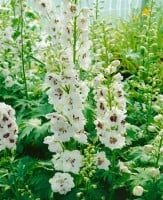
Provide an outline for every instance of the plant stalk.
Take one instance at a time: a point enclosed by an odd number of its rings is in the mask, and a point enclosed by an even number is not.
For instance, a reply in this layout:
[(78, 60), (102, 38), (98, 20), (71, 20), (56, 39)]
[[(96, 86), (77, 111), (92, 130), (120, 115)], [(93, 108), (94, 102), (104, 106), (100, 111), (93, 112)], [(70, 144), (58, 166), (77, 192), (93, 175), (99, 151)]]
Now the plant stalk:
[(20, 29), (21, 45), (21, 55), (22, 71), (23, 76), (24, 88), (26, 97), (28, 100), (28, 92), (27, 83), (25, 69), (24, 53), (24, 38), (23, 34), (24, 30), (24, 25), (23, 10), (23, 4), (22, 0), (18, 1), (20, 2), (20, 26), (21, 24)]

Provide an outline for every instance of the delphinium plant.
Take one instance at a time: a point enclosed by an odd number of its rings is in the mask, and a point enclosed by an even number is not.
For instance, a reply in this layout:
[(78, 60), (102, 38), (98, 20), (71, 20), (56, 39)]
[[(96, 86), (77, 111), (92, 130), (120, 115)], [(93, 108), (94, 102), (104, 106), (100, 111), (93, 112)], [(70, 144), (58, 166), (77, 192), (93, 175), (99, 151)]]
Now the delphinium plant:
[(22, 180), (19, 176), (17, 172), (18, 171), (22, 171), (17, 169), (19, 166), (15, 164), (18, 162), (16, 158), (16, 149), (18, 134), (18, 126), (16, 121), (15, 112), (15, 111), (11, 106), (4, 103), (0, 103), (0, 165), (1, 169), (0, 174), (1, 177), (0, 182), (0, 188), (1, 198), (4, 199), (12, 199), (10, 198), (17, 199), (32, 197), (31, 192), (27, 185), (24, 184)]
[[(131, 173), (128, 179), (129, 188), (132, 193), (130, 199), (137, 197), (139, 199), (161, 199), (161, 178), (160, 171), (162, 167), (160, 159), (160, 149), (162, 145), (159, 129), (159, 127), (157, 132), (150, 124), (153, 122), (156, 123), (157, 119), (155, 104), (160, 96), (161, 91), (160, 82), (158, 77), (162, 76), (162, 71), (160, 61), (160, 53), (162, 49), (159, 43), (161, 34), (160, 27), (160, 16), (156, 12), (158, 8), (153, 1), (150, 1), (148, 7), (143, 10), (139, 17), (135, 19), (133, 30), (131, 28), (127, 34), (126, 32), (127, 38), (122, 41), (128, 45), (122, 45), (125, 47), (122, 52), (122, 56), (126, 50), (130, 50), (126, 53), (126, 58), (130, 61), (127, 63), (133, 67), (127, 67), (128, 69), (123, 72), (126, 77), (126, 88), (128, 99), (127, 108), (128, 112), (127, 121), (131, 124), (127, 124), (127, 142), (129, 145), (128, 152), (122, 154), (127, 158), (127, 164)], [(136, 27), (139, 27), (140, 32), (136, 33)], [(154, 194), (153, 194), (154, 190), (158, 191)], [(125, 31), (127, 28), (126, 23), (125, 25)], [(134, 65), (136, 69), (132, 70)], [(152, 134), (152, 127), (154, 135)], [(121, 32), (125, 35), (124, 31)]]
[[(115, 182), (115, 187), (124, 189), (126, 188), (131, 195), (128, 199), (134, 198), (134, 196), (142, 196), (139, 198), (148, 198), (152, 192), (152, 187), (157, 189), (158, 192), (150, 198), (156, 199), (160, 198), (161, 188), (161, 178), (159, 175), (159, 170), (161, 167), (161, 161), (156, 168), (154, 162), (150, 163), (150, 167), (145, 170), (141, 169), (145, 166), (148, 166), (148, 157), (144, 155), (142, 146), (147, 145), (152, 141), (158, 133), (155, 136), (150, 134), (148, 126), (153, 120), (153, 118), (156, 114), (152, 105), (155, 104), (156, 98), (160, 94), (161, 83), (158, 77), (162, 76), (162, 72), (160, 62), (160, 57), (161, 45), (159, 41), (161, 41), (161, 24), (160, 26), (161, 19), (160, 15), (155, 12), (158, 8), (154, 4), (154, 2), (150, 2), (149, 8), (142, 11), (140, 18), (135, 18), (128, 22), (123, 22), (123, 27), (118, 27), (115, 23), (111, 29), (111, 33), (109, 32), (109, 28), (107, 29), (105, 24), (105, 35), (102, 31), (102, 25), (96, 25), (96, 29), (92, 29), (94, 46), (93, 51), (95, 55), (93, 59), (95, 66), (93, 69), (98, 73), (105, 64), (106, 61), (116, 58), (122, 60), (120, 68), (125, 78), (125, 88), (128, 98), (127, 105), (128, 115), (126, 121), (127, 135), (126, 142), (128, 146), (121, 155), (126, 163), (120, 162), (119, 165), (122, 170), (122, 174), (119, 173), (119, 181)], [(153, 183), (152, 179), (149, 172), (151, 170), (156, 170), (158, 175), (155, 177), (157, 181)], [(110, 40), (103, 40), (114, 33), (113, 38), (114, 41), (113, 45), (109, 45)], [(137, 184), (143, 175), (143, 173), (147, 175), (141, 185)], [(143, 45), (146, 45), (146, 53), (142, 52)], [(102, 42), (97, 43), (100, 39), (107, 48), (102, 48)], [(139, 25), (139, 34), (135, 31)], [(149, 178), (150, 185), (145, 184)], [(126, 187), (127, 180), (130, 181), (128, 186)], [(141, 27), (147, 27), (146, 31)], [(160, 153), (158, 155), (153, 157), (160, 157)], [(141, 175), (136, 178), (139, 172)], [(144, 37), (141, 35), (143, 34), (147, 35)], [(134, 25), (132, 20), (136, 20), (138, 21), (134, 21)], [(108, 54), (111, 50), (112, 54)], [(129, 156), (127, 152), (131, 153)], [(146, 40), (142, 39), (146, 37)], [(145, 189), (142, 189), (144, 185)], [(138, 171), (134, 170), (137, 168)]]
[[(120, 73), (115, 74), (120, 63), (118, 60), (110, 62), (112, 63), (104, 70), (103, 74), (98, 75), (94, 80), (94, 96), (97, 107), (95, 111), (96, 115), (95, 126), (96, 126), (97, 136), (99, 140), (103, 145), (100, 145), (100, 147), (103, 151), (107, 152), (107, 157), (110, 161), (109, 162), (110, 168), (104, 173), (102, 178), (107, 179), (108, 183), (108, 192), (107, 196), (111, 199), (115, 199), (115, 194), (114, 196), (115, 191), (116, 179), (121, 169), (121, 165), (124, 164), (119, 160), (120, 158), (119, 150), (125, 146), (126, 126), (125, 128), (126, 108), (126, 102), (123, 89), (122, 80), (123, 78)], [(100, 159), (102, 164), (105, 160)]]
[[(51, 38), (57, 48), (55, 53), (54, 64), (48, 70), (44, 86), (48, 88), (47, 92), (49, 99), (49, 103), (53, 105), (55, 112), (47, 115), (47, 118), (50, 119), (50, 130), (53, 135), (46, 137), (44, 141), (48, 146), (49, 150), (54, 153), (52, 161), (56, 172), (54, 176), (50, 181), (53, 192), (57, 192), (61, 194), (67, 194), (71, 189), (75, 187), (74, 178), (71, 174), (79, 174), (78, 183), (79, 190), (81, 184), (86, 187), (76, 194), (81, 198), (94, 198), (89, 193), (95, 180), (91, 181), (91, 177), (95, 172), (96, 167), (107, 171), (111, 161), (108, 160), (104, 151), (95, 147), (97, 144), (90, 140), (91, 135), (88, 135), (88, 141), (84, 128), (86, 121), (83, 113), (84, 109), (83, 104), (87, 97), (88, 89), (84, 82), (79, 79), (83, 76), (83, 71), (90, 67), (89, 56), (90, 41), (88, 40), (89, 10), (85, 8), (81, 9), (79, 13), (77, 10), (77, 5), (70, 1), (62, 1), (61, 16), (53, 16), (53, 27), (50, 27), (53, 32)], [(100, 109), (103, 109), (103, 121), (112, 120), (113, 124), (108, 127), (105, 127), (106, 134), (97, 132), (97, 134), (103, 144), (111, 149), (115, 149), (122, 148), (125, 144), (125, 140), (124, 136), (125, 132), (125, 100), (121, 83), (122, 76), (118, 74), (112, 77), (110, 75), (116, 71), (116, 67), (120, 64), (119, 61), (113, 61), (105, 71), (106, 78), (105, 83), (107, 89), (107, 83), (109, 88), (106, 92), (106, 99), (103, 100), (108, 104), (105, 109), (99, 98), (98, 93), (96, 98), (97, 102), (97, 120), (95, 123), (99, 120), (100, 113)], [(82, 150), (84, 148), (79, 148), (78, 143), (87, 144), (89, 141), (88, 150), (85, 150), (83, 156), (78, 149)], [(113, 154), (113, 166), (112, 175), (114, 176), (114, 171), (118, 162)], [(110, 194), (114, 199), (113, 187), (108, 194)], [(103, 86), (102, 85), (97, 90), (97, 94)], [(95, 87), (99, 87), (94, 79)], [(100, 129), (100, 124), (98, 128), (97, 122), (96, 127), (99, 131)], [(111, 182), (112, 185), (115, 179), (115, 177)], [(116, 95), (114, 99), (112, 92)], [(118, 85), (119, 90), (115, 90)], [(94, 161), (97, 165), (95, 168)], [(87, 182), (87, 186), (83, 182)], [(109, 137), (108, 140), (104, 137)], [(56, 171), (63, 171), (62, 173)]]
[[(57, 192), (65, 195), (75, 187), (76, 179), (79, 175), (80, 169), (83, 165), (83, 160), (84, 156), (82, 154), (83, 148), (79, 148), (81, 144), (81, 147), (87, 143), (87, 135), (84, 129), (86, 122), (83, 112), (84, 108), (84, 104), (89, 90), (85, 82), (80, 79), (80, 72), (82, 69), (86, 70), (89, 66), (89, 54), (88, 50), (90, 45), (87, 38), (88, 32), (88, 22), (89, 10), (85, 8), (78, 10), (77, 2), (72, 2), (67, 0), (63, 0), (61, 7), (61, 13), (56, 16), (55, 15), (51, 16), (53, 22), (51, 29), (55, 32), (51, 36), (52, 40), (56, 48), (57, 45), (56, 57), (54, 58), (54, 62), (51, 69), (47, 68), (48, 71), (46, 75), (45, 85), (49, 99), (49, 103), (53, 105), (54, 109), (54, 112), (47, 115), (47, 119), (50, 119), (50, 132), (54, 134), (46, 137), (43, 143), (48, 144), (49, 150), (54, 153), (52, 160), (54, 166), (55, 172), (54, 176), (49, 180), (53, 192)], [(56, 194), (54, 194), (55, 199)]]
[[(44, 78), (44, 64), (39, 60), (38, 53), (39, 50), (36, 45), (41, 39), (39, 35), (41, 22), (37, 14), (30, 9), (26, 1), (11, 1), (6, 2), (6, 1), (1, 2), (0, 22), (1, 26), (0, 73), (0, 100), (12, 106), (16, 111), (17, 123), (19, 127), (19, 136), (17, 139), (17, 144), (14, 152), (9, 150), (3, 150), (4, 154), (1, 152), (0, 164), (1, 170), (1, 176), (0, 191), (2, 199), (37, 199), (39, 193), (45, 185), (39, 184), (35, 187), (31, 186), (37, 181), (41, 182), (43, 177), (44, 181), (46, 178), (43, 167), (41, 169), (42, 164), (38, 164), (38, 159), (41, 157), (40, 154), (42, 142), (46, 134), (48, 127), (45, 122), (44, 116), (51, 107), (42, 103), (47, 96), (42, 96), (41, 83)], [(2, 145), (1, 148), (6, 145), (11, 146), (9, 142), (11, 138), (11, 144), (15, 144), (14, 138), (17, 134), (13, 137), (12, 132), (14, 129), (10, 131), (14, 125), (14, 119), (12, 122), (6, 125), (1, 122), (1, 131), (2, 135), (1, 140)], [(3, 122), (8, 123), (7, 112)], [(42, 175), (40, 181), (38, 178), (40, 172)], [(30, 174), (34, 175), (32, 180)], [(34, 172), (37, 168), (37, 174)], [(8, 115), (10, 115), (10, 111), (8, 111)], [(31, 191), (32, 187), (35, 191)], [(49, 195), (48, 192), (44, 195)], [(9, 130), (6, 129), (8, 125)]]

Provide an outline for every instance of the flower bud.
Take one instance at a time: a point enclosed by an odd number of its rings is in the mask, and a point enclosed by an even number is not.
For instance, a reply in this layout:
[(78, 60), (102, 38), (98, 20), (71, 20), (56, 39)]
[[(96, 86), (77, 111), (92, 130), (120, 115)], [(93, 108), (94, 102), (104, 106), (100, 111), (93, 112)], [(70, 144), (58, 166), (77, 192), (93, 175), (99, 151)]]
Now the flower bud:
[(159, 108), (161, 107), (157, 105), (153, 105), (152, 108), (157, 112), (159, 112), (161, 108)]
[(163, 129), (159, 131), (159, 136), (162, 137), (163, 137)]
[(152, 132), (156, 132), (157, 130), (155, 126), (150, 125), (149, 127), (148, 125), (148, 131)]
[(160, 154), (163, 154), (163, 147), (161, 147), (160, 150)]
[(154, 117), (154, 121), (158, 122), (159, 121), (163, 121), (163, 115), (161, 114), (159, 114)]
[(159, 136), (158, 134), (155, 138), (156, 143), (157, 142), (160, 142), (161, 138), (160, 134)]
[(93, 184), (92, 187), (92, 188), (96, 189), (94, 188), (97, 188), (97, 185)]
[(144, 191), (143, 187), (139, 186), (135, 186), (133, 189), (133, 195), (136, 196), (142, 196), (143, 195), (143, 191)]
[(111, 65), (115, 67), (118, 67), (120, 65), (120, 61), (119, 60), (115, 60), (111, 62)]
[(149, 145), (145, 145), (144, 148), (144, 152), (148, 154), (149, 153), (151, 153), (153, 149), (153, 145), (147, 144)]
[(84, 194), (81, 192), (79, 192), (76, 194), (78, 198), (79, 197), (80, 197)]
[(153, 168), (149, 168), (148, 171), (151, 176), (155, 178), (159, 176), (160, 174), (160, 173), (159, 169), (152, 167)]
[(158, 101), (163, 102), (163, 95), (159, 94), (161, 95), (158, 95)]

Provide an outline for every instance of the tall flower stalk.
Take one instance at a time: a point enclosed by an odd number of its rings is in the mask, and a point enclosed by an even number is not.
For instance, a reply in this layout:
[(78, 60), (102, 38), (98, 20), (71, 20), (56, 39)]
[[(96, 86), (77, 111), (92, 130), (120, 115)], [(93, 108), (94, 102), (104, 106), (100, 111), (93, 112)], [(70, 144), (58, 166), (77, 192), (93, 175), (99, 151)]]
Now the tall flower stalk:
[[(79, 69), (76, 68), (76, 57), (81, 55), (79, 52), (85, 41), (80, 41), (78, 37), (82, 34), (82, 27), (80, 27), (81, 32), (79, 32), (78, 25), (80, 17), (84, 11), (78, 11), (76, 0), (75, 4), (68, 0), (63, 0), (61, 10), (60, 16), (52, 16), (54, 23), (49, 27), (53, 32), (53, 40), (59, 51), (56, 58), (54, 58), (55, 65), (51, 67), (51, 71), (47, 73), (46, 77), (45, 84), (48, 89), (47, 92), (49, 99), (49, 103), (53, 105), (55, 112), (47, 115), (47, 118), (50, 119), (50, 130), (53, 135), (45, 137), (44, 143), (48, 144), (49, 150), (54, 153), (52, 161), (56, 171), (62, 171), (63, 173), (57, 172), (50, 181), (53, 192), (58, 192), (61, 194), (65, 194), (71, 190), (75, 186), (73, 177), (68, 173), (79, 174), (80, 169), (83, 165), (83, 159), (84, 157), (77, 148), (78, 143), (83, 144), (87, 144), (87, 136), (84, 129), (86, 122), (83, 112), (84, 108), (84, 103), (87, 97), (88, 91), (89, 91), (86, 83), (82, 82), (79, 77)], [(80, 69), (84, 67), (83, 63), (79, 62), (77, 63)], [(74, 144), (73, 148), (69, 148), (68, 142), (73, 142)], [(81, 22), (85, 24), (85, 21)]]
[(104, 71), (104, 75), (102, 74), (98, 75), (94, 80), (94, 92), (96, 104), (96, 117), (95, 124), (98, 138), (103, 145), (111, 150), (110, 157), (110, 164), (111, 162), (110, 172), (112, 175), (111, 183), (112, 187), (110, 189), (110, 195), (109, 199), (112, 200), (114, 199), (114, 192), (113, 185), (116, 177), (117, 163), (118, 153), (117, 149), (122, 149), (125, 145), (125, 141), (126, 129), (125, 125), (126, 111), (126, 101), (124, 95), (123, 87), (122, 82), (122, 77), (119, 72), (116, 75), (116, 70), (120, 63), (118, 60), (116, 60), (111, 62), (111, 63)]
[(26, 76), (25, 67), (24, 52), (24, 24), (23, 9), (23, 0), (19, 0), (20, 10), (20, 35), (21, 41), (20, 39), (21, 43), (21, 57), (22, 71), (24, 86), (25, 93), (28, 100), (28, 92), (27, 83)]

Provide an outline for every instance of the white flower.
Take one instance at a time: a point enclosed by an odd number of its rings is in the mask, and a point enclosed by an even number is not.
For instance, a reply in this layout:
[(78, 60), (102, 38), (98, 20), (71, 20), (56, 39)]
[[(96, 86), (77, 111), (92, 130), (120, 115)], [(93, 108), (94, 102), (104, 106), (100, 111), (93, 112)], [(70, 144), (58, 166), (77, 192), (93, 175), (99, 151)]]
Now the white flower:
[(43, 16), (47, 14), (47, 13), (51, 11), (52, 7), (51, 2), (51, 0), (33, 0), (33, 2), (32, 2), (34, 6), (34, 9), (39, 12), (39, 14)]
[(65, 151), (59, 154), (53, 156), (53, 157), (52, 161), (56, 170), (60, 170), (64, 172), (71, 172), (77, 174), (79, 173), (80, 167), (82, 167), (83, 163), (82, 164), (83, 157), (80, 153), (80, 151), (76, 150), (71, 151), (67, 150), (65, 150)]
[(93, 92), (95, 96), (94, 98), (97, 102), (99, 99), (99, 98), (104, 97), (102, 98), (107, 99), (108, 95), (108, 88), (105, 86), (101, 87), (99, 87), (99, 88), (94, 90), (94, 92)]
[(71, 125), (72, 123), (73, 129), (75, 132), (81, 132), (79, 131), (83, 130), (85, 123), (86, 125), (86, 120), (83, 113), (82, 112), (80, 108), (80, 110), (74, 109), (69, 112), (69, 116), (66, 116), (69, 118)]
[(162, 156), (163, 152), (163, 147), (161, 147), (160, 149), (160, 153)]
[(120, 65), (120, 61), (119, 60), (115, 60), (111, 62), (111, 65), (115, 67), (118, 67)]
[(65, 106), (67, 101), (68, 95), (61, 87), (57, 87), (54, 89), (55, 88), (50, 88), (47, 92), (48, 96), (48, 100), (50, 104), (52, 104), (57, 111), (62, 112), (63, 112)]
[(110, 65), (105, 69), (105, 73), (108, 74), (112, 74), (116, 72), (117, 71), (117, 67), (120, 65), (120, 61), (119, 60), (115, 60), (113, 61), (112, 61)]
[(106, 100), (105, 99), (101, 97), (96, 103), (97, 109), (97, 111), (99, 112), (98, 115), (99, 113), (103, 115), (106, 113), (107, 109), (108, 109)]
[(58, 114), (52, 113), (50, 116), (50, 114), (46, 116), (48, 117), (52, 116), (50, 123), (51, 127), (50, 128), (51, 132), (54, 133), (55, 140), (58, 141), (65, 142), (70, 140), (70, 139), (74, 134), (74, 132), (71, 125), (64, 116)]
[(78, 56), (78, 62), (80, 63), (80, 67), (85, 70), (87, 70), (89, 68), (90, 64), (90, 57), (88, 52), (84, 52)]
[(154, 117), (154, 121), (158, 122), (162, 120), (163, 122), (163, 115), (161, 114), (159, 114)]
[(117, 70), (118, 69), (114, 66), (110, 65), (105, 69), (105, 73), (108, 74), (112, 74), (116, 72)]
[(10, 73), (9, 69), (7, 68), (3, 68), (1, 72), (4, 77), (7, 77)]
[(151, 176), (155, 178), (158, 177), (159, 177), (160, 173), (160, 170), (156, 168), (152, 167), (150, 168), (148, 168), (146, 169)]
[(108, 128), (111, 129), (117, 130), (120, 134), (121, 133), (125, 132), (125, 117), (126, 117), (123, 111), (122, 111), (116, 107), (113, 107), (112, 110), (111, 110), (107, 112), (106, 111), (105, 118), (105, 119), (108, 124)]
[(125, 173), (131, 173), (131, 172), (128, 168), (124, 163), (124, 162), (119, 161), (118, 165), (120, 169), (120, 171), (124, 172)]
[(152, 153), (152, 151), (154, 148), (154, 146), (149, 144), (145, 145), (144, 146), (144, 152), (148, 154), (148, 153)]
[(89, 16), (91, 12), (91, 10), (87, 7), (83, 7), (81, 10), (82, 15), (86, 17), (87, 18), (89, 18)]
[(133, 189), (133, 195), (136, 196), (142, 196), (144, 191), (143, 187), (139, 186), (135, 186)]
[(158, 97), (158, 101), (161, 103), (163, 103), (163, 95), (161, 94), (159, 94)]
[(53, 136), (48, 136), (44, 138), (44, 143), (47, 144), (48, 144), (48, 148), (50, 152), (61, 153), (63, 150), (62, 143), (60, 141), (56, 141), (55, 136), (54, 138), (54, 134)]
[(36, 118), (33, 118), (29, 120), (28, 123), (33, 126), (38, 128), (41, 124), (41, 120)]
[(70, 174), (66, 173), (58, 173), (60, 172), (56, 173), (54, 177), (49, 180), (53, 192), (57, 192), (61, 194), (65, 194), (70, 191), (71, 191), (71, 190), (75, 185), (73, 179), (73, 178)]
[(106, 156), (105, 152), (101, 151), (103, 152), (97, 152), (96, 156), (95, 157), (96, 164), (99, 169), (101, 169), (108, 170), (110, 163), (110, 162), (106, 157)]
[(78, 75), (74, 69), (70, 67), (65, 69), (61, 72), (61, 74), (62, 84), (69, 85), (67, 84), (72, 84), (73, 82), (73, 88), (75, 88), (74, 85), (78, 84), (78, 79), (79, 79)]
[(51, 73), (47, 73), (45, 77), (45, 83), (44, 81), (45, 88), (50, 87), (56, 88), (60, 85), (58, 84), (61, 83), (61, 79), (58, 75)]
[(86, 82), (80, 82), (79, 88), (80, 92), (80, 96), (83, 103), (85, 101), (88, 95), (89, 91), (89, 89)]
[(75, 133), (73, 137), (75, 140), (82, 144), (87, 144), (88, 140), (87, 142), (87, 136), (85, 131), (83, 130), (76, 132)]
[(153, 132), (157, 132), (157, 128), (155, 126), (151, 125), (149, 126), (148, 127), (148, 131)]
[(5, 87), (12, 87), (15, 83), (15, 82), (11, 76), (7, 76), (5, 80)]
[(94, 122), (94, 123), (96, 126), (97, 134), (99, 134), (105, 131), (106, 131), (106, 126), (107, 128), (106, 121), (102, 120), (104, 119), (97, 118)]
[(83, 29), (81, 30), (86, 29), (88, 28), (88, 18), (87, 18), (84, 16), (79, 16), (77, 20), (77, 22), (78, 28)]
[(120, 149), (125, 146), (125, 137), (122, 136), (115, 131), (110, 131), (103, 133), (99, 138), (100, 140), (104, 145), (112, 150), (115, 149)]
[(156, 112), (160, 112), (161, 108), (159, 105), (153, 105), (152, 107)]
[(123, 76), (119, 73), (117, 73), (117, 74), (113, 76), (113, 80), (118, 83), (121, 83), (122, 79), (123, 81)]
[(104, 80), (104, 78), (103, 74), (100, 74), (94, 78), (93, 83), (94, 87), (102, 86), (101, 85), (101, 84)]
[(10, 106), (4, 103), (0, 103), (0, 150), (4, 150), (5, 148), (14, 149), (16, 148), (17, 135), (18, 131), (18, 127), (16, 123), (15, 114), (15, 110)]
[(68, 0), (64, 0), (62, 1), (62, 5), (63, 15), (64, 15), (66, 20), (66, 17), (68, 21), (69, 20), (74, 16), (77, 14), (77, 6), (69, 1)]

